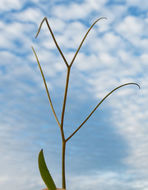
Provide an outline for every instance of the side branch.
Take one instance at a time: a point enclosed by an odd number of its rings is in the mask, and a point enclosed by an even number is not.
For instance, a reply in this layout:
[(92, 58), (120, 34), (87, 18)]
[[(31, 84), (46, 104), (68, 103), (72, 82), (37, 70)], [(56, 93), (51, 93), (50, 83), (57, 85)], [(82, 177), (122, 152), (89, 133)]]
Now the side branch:
[(108, 19), (105, 17), (101, 17), (95, 21), (88, 30), (81, 42), (72, 60), (70, 64), (71, 67), (75, 59), (83, 44), (86, 38), (90, 31), (96, 23), (102, 19)]
[(43, 79), (47, 94), (50, 104), (52, 110), (56, 120), (59, 126), (60, 128), (61, 126), (58, 119), (53, 106), (50, 95), (48, 89), (44, 75), (42, 69), (37, 55), (33, 47), (32, 48), (33, 52), (36, 58), (40, 71)]
[(119, 86), (114, 89), (103, 98), (92, 111), (87, 117), (75, 131), (66, 139), (66, 142), (80, 129), (87, 121), (91, 116), (97, 109), (102, 103), (105, 99), (115, 91), (124, 86), (129, 85), (137, 85), (139, 88), (140, 90), (140, 86), (136, 83), (126, 83), (124, 84)]
[(50, 32), (53, 39), (57, 48), (61, 55), (67, 67), (69, 67), (68, 63), (65, 57), (58, 44), (53, 33), (51, 28), (46, 17), (45, 16), (41, 23), (38, 30), (36, 35), (35, 38), (37, 38), (42, 26), (43, 22), (46, 21), (46, 23)]

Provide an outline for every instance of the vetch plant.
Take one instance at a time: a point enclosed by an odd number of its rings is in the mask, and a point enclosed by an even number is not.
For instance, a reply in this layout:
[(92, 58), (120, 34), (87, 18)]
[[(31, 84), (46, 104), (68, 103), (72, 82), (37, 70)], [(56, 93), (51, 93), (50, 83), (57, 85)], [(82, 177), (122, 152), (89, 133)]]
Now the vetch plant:
[[(86, 118), (77, 128), (69, 137), (65, 137), (64, 130), (64, 119), (66, 103), (68, 90), (69, 81), (71, 68), (87, 36), (95, 24), (99, 21), (103, 19), (107, 19), (104, 17), (102, 17), (96, 20), (91, 26), (86, 33), (81, 42), (76, 52), (73, 57), (73, 58), (69, 65), (63, 53), (58, 44), (51, 28), (46, 17), (42, 20), (42, 21), (37, 32), (36, 37), (37, 38), (40, 31), (43, 23), (46, 22), (48, 28), (50, 33), (59, 52), (62, 57), (67, 68), (67, 74), (65, 88), (65, 92), (64, 97), (62, 110), (61, 117), (61, 121), (59, 121), (54, 108), (52, 102), (48, 88), (46, 82), (45, 77), (43, 73), (42, 68), (39, 61), (38, 57), (33, 47), (32, 48), (33, 52), (35, 56), (41, 73), (45, 87), (50, 105), (55, 118), (60, 129), (62, 142), (62, 188), (65, 189), (66, 189), (66, 183), (65, 164), (65, 157), (66, 145), (69, 140), (75, 135), (88, 120), (97, 109), (104, 101), (108, 96), (109, 96), (115, 91), (122, 87), (129, 85), (135, 85), (139, 87), (140, 89), (140, 86), (136, 83), (132, 82), (123, 84), (115, 88), (104, 97), (94, 108)], [(56, 190), (57, 188), (54, 181), (51, 176), (46, 164), (44, 157), (43, 150), (41, 150), (39, 154), (38, 161), (40, 173), (42, 178), (46, 185), (48, 189), (49, 190)]]

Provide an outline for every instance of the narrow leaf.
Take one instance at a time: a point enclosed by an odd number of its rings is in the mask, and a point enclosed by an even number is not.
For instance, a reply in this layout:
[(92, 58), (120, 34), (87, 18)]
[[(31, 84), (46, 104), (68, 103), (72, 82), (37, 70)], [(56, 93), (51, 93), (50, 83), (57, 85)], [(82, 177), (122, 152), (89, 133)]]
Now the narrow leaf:
[(42, 178), (48, 188), (48, 190), (56, 190), (56, 186), (50, 174), (48, 169), (44, 158), (43, 150), (42, 148), (39, 154), (38, 159), (39, 170)]

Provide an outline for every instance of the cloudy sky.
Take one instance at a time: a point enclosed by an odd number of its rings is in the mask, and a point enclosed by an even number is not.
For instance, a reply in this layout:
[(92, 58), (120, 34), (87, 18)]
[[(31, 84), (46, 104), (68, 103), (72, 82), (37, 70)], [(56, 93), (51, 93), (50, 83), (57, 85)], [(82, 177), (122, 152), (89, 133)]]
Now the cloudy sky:
[(114, 93), (104, 101), (88, 122), (84, 125), (76, 135), (71, 138), (67, 145), (66, 156), (67, 190), (93, 190), (97, 189), (104, 190), (148, 190), (148, 184), (148, 71), (148, 0), (74, 0), (0, 0), (0, 6), (0, 189), (7, 190), (40, 190), (45, 187), (38, 170), (37, 160), (39, 151), (43, 148), (48, 167), (55, 181), (57, 187), (61, 187), (61, 140), (60, 131), (50, 108), (41, 75), (31, 48), (32, 44), (37, 53), (45, 75), (55, 110), (60, 120), (66, 77), (66, 67), (51, 37), (45, 22), (37, 39), (34, 39), (41, 21), (46, 16), (58, 42), (68, 62), (72, 60), (74, 54), (87, 30), (96, 19), (103, 16), (108, 19), (99, 21), (90, 32), (79, 53), (71, 70), (64, 126), (66, 138), (79, 126), (102, 98), (117, 86), (129, 82), (137, 82), (141, 87), (140, 91), (135, 85), (125, 86)]

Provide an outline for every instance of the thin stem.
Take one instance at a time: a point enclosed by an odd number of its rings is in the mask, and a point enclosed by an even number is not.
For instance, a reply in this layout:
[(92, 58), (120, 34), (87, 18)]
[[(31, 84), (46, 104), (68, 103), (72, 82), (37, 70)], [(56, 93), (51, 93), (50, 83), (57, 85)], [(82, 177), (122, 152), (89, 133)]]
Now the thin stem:
[(32, 48), (33, 52), (35, 56), (40, 70), (44, 83), (48, 98), (52, 111), (59, 126), (60, 128), (61, 126), (58, 119), (53, 106), (51, 98), (49, 92), (46, 82), (42, 69), (37, 55), (33, 47)]
[(102, 19), (108, 19), (105, 17), (101, 17), (95, 21), (88, 30), (81, 42), (72, 60), (70, 64), (71, 67), (78, 53), (81, 48), (81, 47), (83, 44), (86, 38), (90, 31), (96, 23)]
[(38, 30), (36, 36), (35, 37), (36, 39), (41, 29), (43, 22), (46, 21), (46, 23), (50, 32), (53, 39), (57, 48), (61, 55), (67, 67), (69, 66), (67, 61), (65, 57), (58, 44), (53, 33), (51, 28), (46, 17), (45, 16), (41, 23)]
[(67, 96), (68, 88), (70, 73), (70, 69), (72, 68), (68, 67), (67, 70), (67, 75), (66, 82), (65, 91), (63, 105), (61, 119), (61, 127), (63, 130), (64, 119), (65, 111)]
[(120, 88), (127, 85), (137, 85), (140, 89), (140, 86), (136, 83), (126, 83), (124, 84), (119, 86), (114, 89), (105, 96), (97, 105), (92, 111), (81, 124), (67, 139), (66, 138), (66, 142), (80, 129), (87, 121), (91, 116), (97, 109), (102, 103), (105, 99), (115, 91)]
[(64, 119), (65, 111), (67, 96), (68, 88), (70, 73), (70, 69), (71, 69), (68, 65), (67, 70), (67, 75), (66, 79), (65, 92), (64, 96), (63, 105), (61, 119), (61, 128), (62, 144), (62, 188), (66, 189), (66, 183), (65, 168), (65, 155), (66, 143), (64, 133), (63, 127), (64, 123)]
[(67, 96), (68, 88), (70, 73), (70, 69), (72, 68), (68, 67), (67, 70), (67, 75), (66, 79), (65, 92), (64, 96), (63, 105), (61, 119), (61, 127), (62, 143), (62, 188), (66, 189), (66, 183), (65, 168), (65, 155), (66, 143), (64, 135), (63, 124), (64, 126), (64, 119), (65, 111)]
[(62, 142), (62, 188), (65, 189), (66, 189), (66, 182), (65, 169), (65, 156), (66, 146), (66, 142), (64, 142), (66, 141)]

